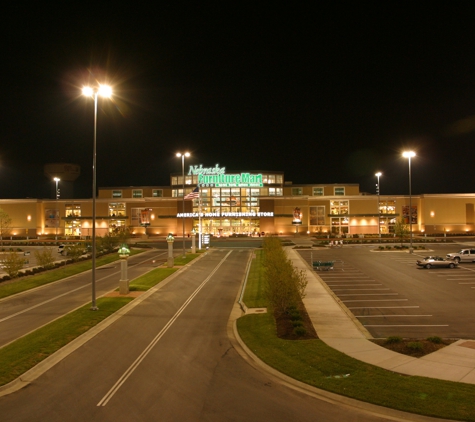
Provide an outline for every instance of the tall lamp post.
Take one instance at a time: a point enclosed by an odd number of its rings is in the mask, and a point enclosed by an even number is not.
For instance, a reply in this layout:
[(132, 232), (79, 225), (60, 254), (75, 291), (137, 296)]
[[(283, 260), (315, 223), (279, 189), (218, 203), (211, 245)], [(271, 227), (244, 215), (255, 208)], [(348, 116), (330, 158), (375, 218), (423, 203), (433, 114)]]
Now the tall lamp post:
[(415, 157), (415, 152), (411, 151), (404, 151), (402, 155), (403, 157), (408, 159), (409, 177), (409, 212), (410, 234), (410, 249), (409, 251), (412, 255), (413, 251), (413, 242), (412, 221), (412, 198), (411, 177), (411, 158)]
[(379, 238), (381, 238), (381, 234), (380, 225), (381, 221), (380, 217), (380, 176), (382, 176), (382, 172), (378, 172), (374, 175), (377, 177), (377, 183), (376, 187), (378, 199), (378, 234)]
[[(58, 184), (60, 180), (60, 178), (56, 177), (54, 177), (55, 185), (55, 194), (56, 204), (55, 221), (55, 239), (57, 242), (58, 236), (59, 215), (58, 203), (59, 195), (59, 193)], [(56, 219), (57, 219), (58, 219), (57, 222)]]
[(177, 153), (176, 156), (182, 158), (182, 181), (183, 185), (182, 200), (182, 222), (183, 244), (183, 258), (187, 257), (186, 256), (185, 245), (185, 224), (184, 211), (185, 205), (184, 207), (185, 201), (185, 187), (184, 166), (184, 162), (185, 156), (187, 157), (191, 156), (190, 155), (189, 151), (184, 153)]
[(93, 147), (93, 164), (92, 201), (92, 276), (92, 301), (91, 310), (98, 310), (96, 303), (96, 292), (95, 288), (96, 280), (96, 175), (97, 171), (96, 166), (96, 149), (97, 127), (97, 110), (98, 96), (110, 98), (112, 94), (112, 90), (110, 86), (100, 84), (96, 87), (83, 87), (82, 93), (86, 96), (94, 98), (94, 124)]

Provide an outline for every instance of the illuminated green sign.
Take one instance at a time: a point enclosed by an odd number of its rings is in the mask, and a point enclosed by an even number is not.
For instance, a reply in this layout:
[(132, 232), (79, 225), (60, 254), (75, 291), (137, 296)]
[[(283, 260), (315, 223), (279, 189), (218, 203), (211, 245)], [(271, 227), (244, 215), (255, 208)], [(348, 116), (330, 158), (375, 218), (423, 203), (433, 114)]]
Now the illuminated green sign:
[(206, 168), (201, 165), (190, 166), (188, 174), (191, 175), (198, 175), (198, 186), (205, 187), (263, 187), (262, 174), (252, 174), (248, 173), (232, 174), (225, 174), (225, 167), (221, 168), (217, 163), (215, 167)]

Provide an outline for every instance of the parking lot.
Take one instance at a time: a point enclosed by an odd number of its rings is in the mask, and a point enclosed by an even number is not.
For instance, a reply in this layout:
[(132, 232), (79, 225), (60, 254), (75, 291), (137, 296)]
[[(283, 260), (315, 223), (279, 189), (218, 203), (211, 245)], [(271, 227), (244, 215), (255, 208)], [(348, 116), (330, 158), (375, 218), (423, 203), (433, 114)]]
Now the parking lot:
[(333, 262), (333, 269), (321, 268), (315, 271), (332, 292), (369, 332), (376, 338), (385, 338), (391, 336), (398, 336), (412, 338), (425, 338), (429, 336), (439, 336), (443, 338), (475, 338), (475, 320), (473, 316), (473, 308), (475, 297), (475, 263), (463, 263), (457, 268), (421, 269), (416, 266), (416, 260), (428, 255), (436, 255), (445, 256), (449, 252), (454, 252), (460, 249), (460, 244), (427, 246), (427, 250), (415, 250), (412, 255), (405, 251), (379, 251), (377, 246), (346, 247), (335, 249), (298, 250), (303, 258), (310, 264), (316, 261)]
[[(35, 256), (34, 251), (41, 250), (44, 246), (20, 246), (21, 252), (18, 253), (24, 257), (25, 262), (24, 269), (28, 269), (37, 265)], [(52, 252), (54, 259), (60, 261), (66, 259), (58, 253), (58, 246), (48, 246), (47, 248), (52, 250)], [(3, 268), (2, 269), (0, 265), (0, 277), (6, 274)], [(3, 252), (8, 253), (11, 246), (4, 246), (5, 251)], [(18, 247), (14, 246), (13, 248), (13, 252), (17, 252)], [(0, 258), (1, 261), (1, 255)]]

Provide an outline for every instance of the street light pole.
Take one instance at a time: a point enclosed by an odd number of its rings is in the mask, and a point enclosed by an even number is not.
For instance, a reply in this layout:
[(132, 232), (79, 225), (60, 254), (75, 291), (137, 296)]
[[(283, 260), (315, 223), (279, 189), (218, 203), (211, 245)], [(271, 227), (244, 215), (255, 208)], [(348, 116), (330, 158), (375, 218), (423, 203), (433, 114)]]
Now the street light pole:
[(380, 177), (382, 174), (381, 172), (377, 172), (375, 175), (377, 178), (377, 186), (378, 204), (378, 234), (379, 238), (381, 238), (380, 223), (381, 219), (380, 218)]
[[(55, 195), (56, 203), (55, 222), (55, 239), (57, 242), (58, 236), (59, 214), (58, 203), (59, 196), (58, 183), (60, 180), (60, 178), (56, 177), (54, 177), (55, 185)], [(57, 218), (57, 222), (56, 220)]]
[(409, 211), (410, 233), (410, 251), (409, 251), (412, 255), (413, 251), (413, 242), (412, 221), (412, 196), (411, 175), (411, 158), (416, 156), (415, 152), (411, 151), (406, 151), (402, 153), (403, 157), (408, 158), (409, 178)]
[(98, 310), (96, 303), (96, 225), (96, 175), (97, 171), (96, 166), (96, 151), (97, 129), (97, 111), (98, 95), (108, 98), (112, 95), (112, 90), (109, 86), (103, 85), (99, 85), (97, 88), (83, 87), (83, 95), (91, 97), (92, 96), (94, 100), (94, 124), (93, 147), (93, 164), (92, 168), (93, 170), (92, 193), (92, 264), (92, 278), (91, 282), (92, 286), (92, 303), (90, 309), (94, 311)]
[(185, 187), (184, 166), (184, 162), (185, 156), (187, 157), (191, 156), (189, 152), (185, 152), (184, 154), (180, 153), (177, 153), (176, 156), (182, 158), (182, 183), (183, 187), (182, 196), (182, 222), (183, 244), (183, 258), (187, 257), (186, 256), (185, 245), (185, 220), (184, 216), (185, 200)]

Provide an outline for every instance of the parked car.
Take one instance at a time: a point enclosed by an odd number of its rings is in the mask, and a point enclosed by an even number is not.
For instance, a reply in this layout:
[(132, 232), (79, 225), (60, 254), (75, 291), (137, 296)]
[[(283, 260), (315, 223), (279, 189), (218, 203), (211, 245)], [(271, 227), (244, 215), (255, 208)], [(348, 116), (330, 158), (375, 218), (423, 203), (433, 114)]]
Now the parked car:
[(428, 269), (441, 267), (454, 268), (458, 265), (458, 261), (447, 259), (442, 258), (444, 257), (434, 256), (427, 256), (421, 260), (417, 260), (416, 264), (420, 267)]
[(459, 262), (475, 262), (475, 249), (461, 249), (461, 250), (455, 253), (450, 253), (446, 255), (446, 258), (449, 259)]

